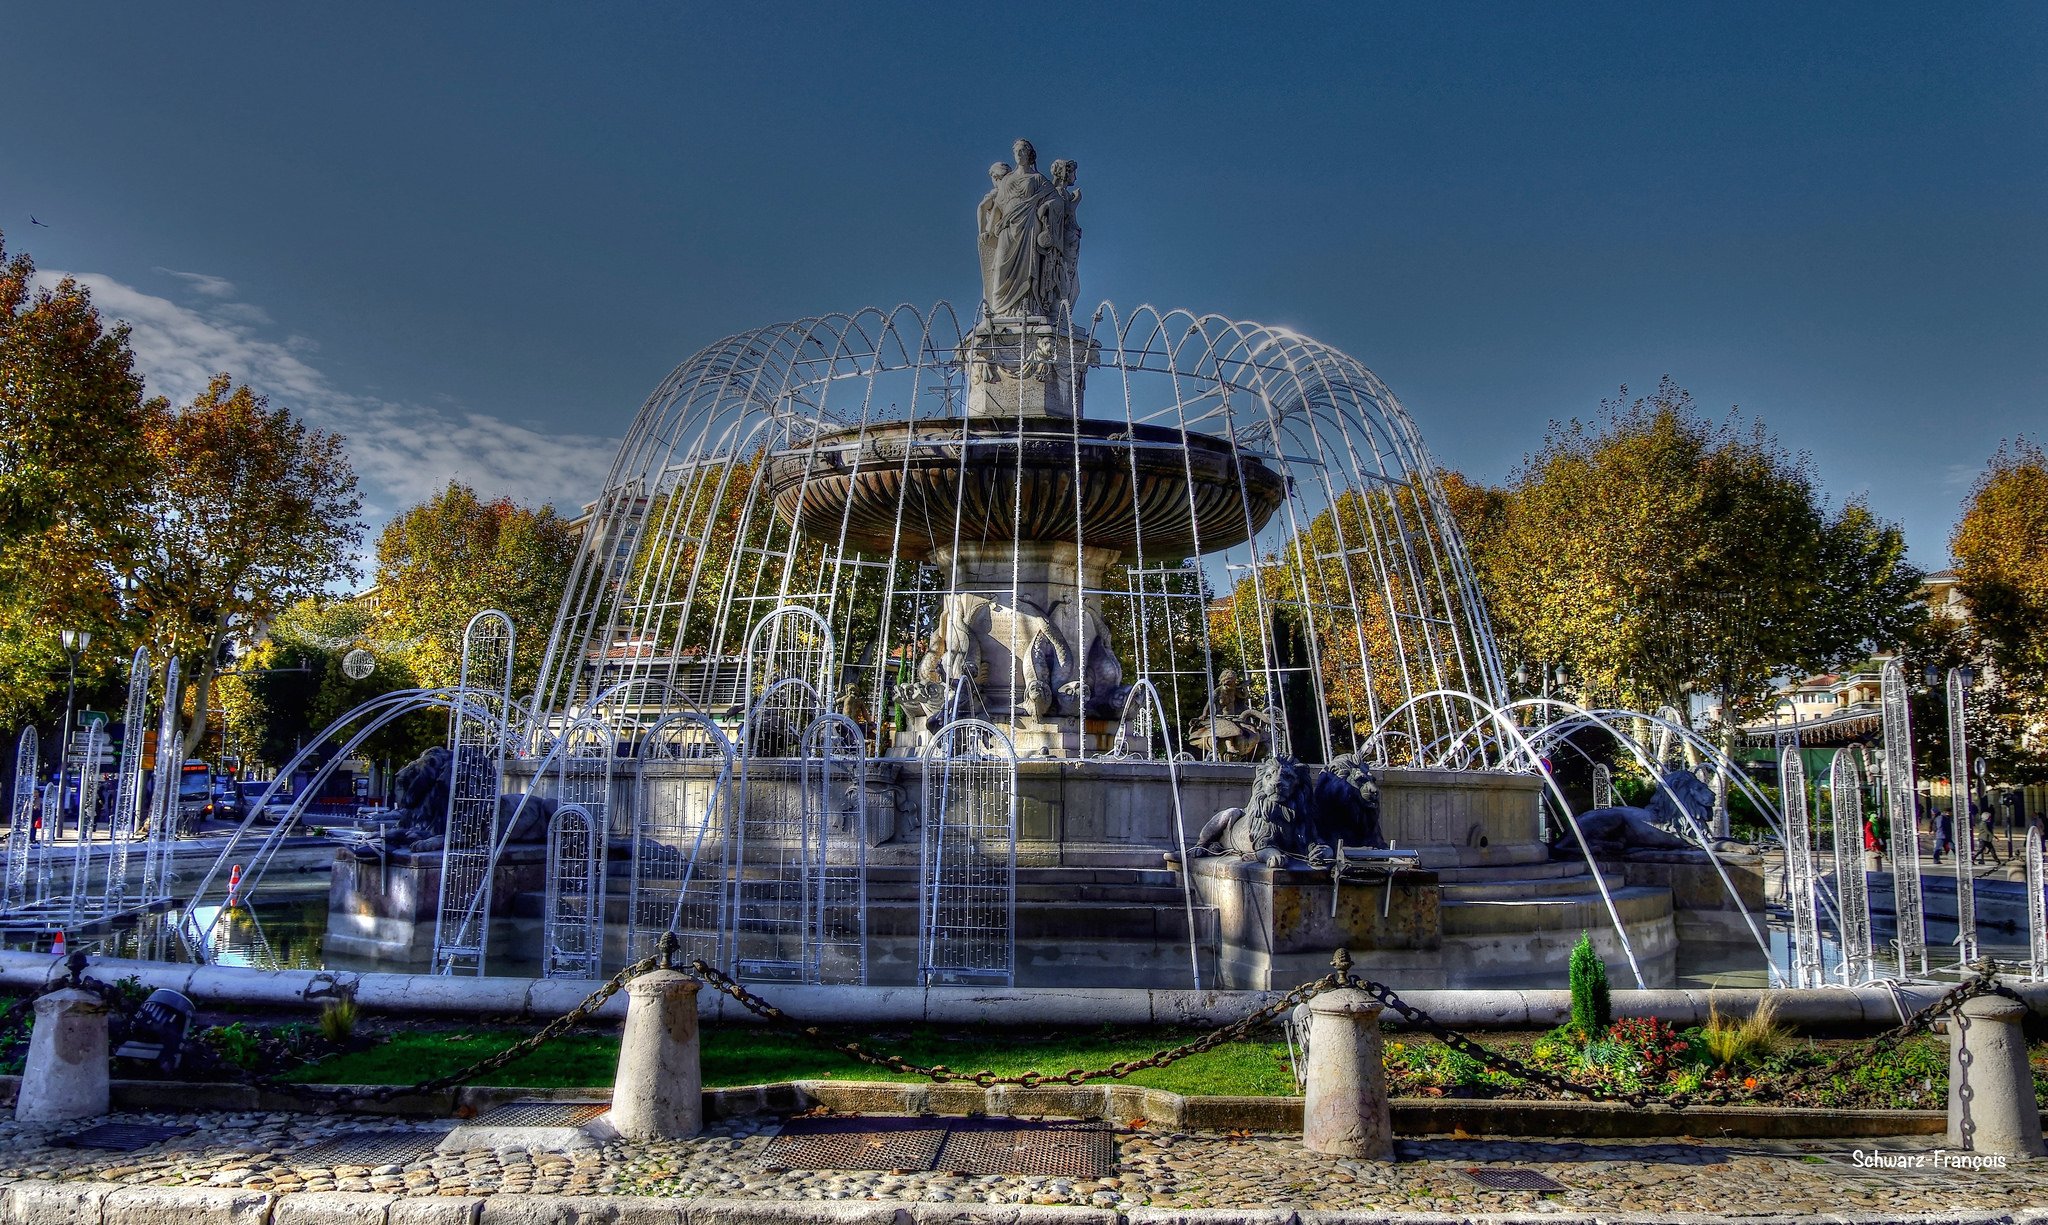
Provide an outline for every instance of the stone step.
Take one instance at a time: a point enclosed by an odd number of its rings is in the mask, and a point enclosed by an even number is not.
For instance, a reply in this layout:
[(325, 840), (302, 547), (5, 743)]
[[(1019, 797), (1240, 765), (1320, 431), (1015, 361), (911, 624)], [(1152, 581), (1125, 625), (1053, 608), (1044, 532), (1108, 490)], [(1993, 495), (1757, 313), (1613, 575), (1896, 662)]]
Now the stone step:
[[(1600, 894), (1589, 885), (1583, 894), (1510, 900), (1444, 900), (1439, 907), (1444, 936), (1493, 934), (1506, 932), (1557, 931), (1604, 929), (1612, 924)], [(1671, 910), (1671, 892), (1664, 887), (1636, 886), (1611, 890), (1612, 899), (1624, 923), (1646, 922), (1669, 917)]]
[[(1540, 898), (1598, 895), (1592, 874), (1583, 872), (1575, 876), (1548, 876), (1533, 878), (1506, 876), (1491, 880), (1444, 884), (1440, 889), (1443, 901), (1509, 901)], [(1619, 872), (1603, 872), (1603, 878), (1611, 891), (1625, 887), (1625, 875)]]
[(1544, 862), (1485, 866), (1447, 867), (1437, 869), (1441, 883), (1485, 882), (1510, 877), (1517, 879), (1548, 879), (1574, 876), (1588, 877), (1589, 871), (1583, 859), (1569, 859)]

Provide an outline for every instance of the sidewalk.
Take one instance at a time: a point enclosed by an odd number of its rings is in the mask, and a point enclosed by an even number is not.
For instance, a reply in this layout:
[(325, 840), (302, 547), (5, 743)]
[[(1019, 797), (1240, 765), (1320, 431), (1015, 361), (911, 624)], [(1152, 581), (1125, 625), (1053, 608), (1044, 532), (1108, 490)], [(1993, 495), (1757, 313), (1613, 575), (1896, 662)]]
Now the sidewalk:
[[(421, 1124), (349, 1115), (129, 1113), (100, 1121), (193, 1128), (189, 1134), (128, 1153), (52, 1146), (52, 1140), (83, 1129), (0, 1123), (0, 1174), (11, 1219), (107, 1225), (226, 1222), (493, 1225), (583, 1221), (737, 1222), (742, 1220), (941, 1221), (1032, 1219), (1072, 1221), (1279, 1220), (1318, 1210), (1371, 1220), (1393, 1214), (1527, 1214), (1550, 1219), (1668, 1218), (1673, 1213), (1758, 1217), (2017, 1219), (2028, 1209), (2048, 1209), (2048, 1161), (2008, 1163), (2003, 1169), (1859, 1169), (1848, 1163), (1854, 1150), (1928, 1160), (1940, 1145), (1917, 1137), (1864, 1142), (1560, 1141), (1428, 1138), (1401, 1141), (1398, 1162), (1383, 1166), (1309, 1155), (1294, 1134), (1116, 1131), (1118, 1171), (1108, 1179), (780, 1170), (764, 1167), (763, 1153), (780, 1120), (761, 1116), (721, 1121), (694, 1141), (642, 1144), (609, 1140), (574, 1152), (529, 1152), (517, 1149), (434, 1152), (458, 1121)], [(1541, 1172), (1566, 1188), (1548, 1194), (1483, 1189), (1458, 1171), (1487, 1165)], [(385, 1155), (324, 1156), (310, 1147), (352, 1132), (387, 1133)], [(1240, 1210), (1183, 1218), (1166, 1210)], [(1087, 1211), (997, 1207), (1072, 1205)]]

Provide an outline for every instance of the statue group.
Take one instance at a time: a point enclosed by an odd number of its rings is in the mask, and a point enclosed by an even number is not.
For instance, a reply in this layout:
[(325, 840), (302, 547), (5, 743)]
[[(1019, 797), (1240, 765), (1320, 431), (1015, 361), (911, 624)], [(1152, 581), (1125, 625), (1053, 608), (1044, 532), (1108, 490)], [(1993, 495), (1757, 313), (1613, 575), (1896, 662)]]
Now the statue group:
[(1081, 232), (1075, 217), (1082, 193), (1075, 185), (1078, 163), (1063, 159), (1052, 162), (1050, 178), (1038, 171), (1036, 150), (1028, 140), (1019, 139), (1014, 146), (1015, 165), (1000, 161), (990, 168), (992, 187), (978, 208), (984, 299), (991, 315), (1001, 318), (1057, 318), (1063, 302), (1071, 310), (1078, 297), (1078, 258)]

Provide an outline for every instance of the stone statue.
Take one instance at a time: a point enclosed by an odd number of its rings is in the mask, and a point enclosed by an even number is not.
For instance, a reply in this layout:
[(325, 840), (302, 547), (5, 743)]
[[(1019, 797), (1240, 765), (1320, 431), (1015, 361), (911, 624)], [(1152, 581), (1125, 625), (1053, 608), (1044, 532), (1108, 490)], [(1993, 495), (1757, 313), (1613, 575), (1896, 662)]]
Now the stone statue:
[(939, 620), (916, 667), (916, 687), (906, 700), (928, 716), (927, 725), (934, 731), (949, 719), (982, 714), (981, 688), (987, 681), (987, 667), (976, 626), (977, 620), (986, 625), (989, 602), (982, 596), (956, 594), (948, 596), (942, 604)]
[(1354, 754), (1340, 757), (1321, 768), (1278, 755), (1259, 763), (1246, 806), (1222, 810), (1206, 824), (1190, 854), (1195, 856), (1232, 854), (1276, 868), (1296, 859), (1318, 869), (1335, 862), (1338, 846), (1384, 848), (1379, 822), (1379, 793), (1368, 763)]
[[(446, 747), (432, 747), (398, 771), (393, 781), (391, 814), (396, 822), (378, 844), (374, 842), (348, 848), (357, 859), (375, 861), (384, 849), (426, 852), (444, 850), (452, 756)], [(555, 810), (555, 801), (536, 796), (527, 801), (507, 842), (513, 844), (545, 842), (547, 822)], [(504, 830), (525, 797), (516, 793), (497, 797), (499, 828)]]
[(1270, 724), (1266, 714), (1250, 708), (1249, 699), (1235, 670), (1227, 669), (1221, 673), (1202, 713), (1190, 728), (1187, 739), (1188, 745), (1206, 756), (1213, 752), (1218, 759), (1226, 761), (1252, 761), (1269, 751), (1271, 746)]
[(1051, 188), (1040, 206), (1038, 242), (1041, 252), (1037, 286), (1042, 315), (1057, 319), (1062, 302), (1072, 311), (1078, 302), (1078, 263), (1080, 230), (1075, 216), (1082, 194), (1073, 184), (1079, 168), (1076, 161), (1061, 158), (1053, 163), (1051, 169)]
[(1057, 687), (1065, 712), (1094, 718), (1118, 718), (1131, 688), (1122, 683), (1122, 663), (1116, 656), (1108, 630), (1096, 608), (1068, 593), (1055, 601), (1044, 617), (1046, 628), (1062, 647)]
[(1000, 317), (1042, 316), (1044, 295), (1039, 282), (1041, 266), (1041, 208), (1054, 193), (1051, 182), (1037, 170), (1035, 149), (1028, 139), (1015, 142), (1016, 169), (995, 177), (994, 187), (980, 208), (981, 237), (984, 248), (984, 298), (991, 314)]
[(998, 195), (1002, 180), (1014, 170), (1010, 163), (998, 161), (990, 166), (989, 175), (992, 186), (978, 207), (978, 226), (980, 262), (985, 298), (993, 301), (996, 236), (1000, 229)]
[[(1644, 807), (1620, 806), (1591, 810), (1573, 818), (1588, 847), (1597, 856), (1618, 857), (1632, 850), (1673, 850), (1698, 849), (1689, 824), (1679, 810), (1682, 805), (1703, 830), (1712, 813), (1714, 800), (1713, 789), (1691, 770), (1681, 767), (1667, 771), (1652, 799)], [(1577, 838), (1567, 829), (1551, 844), (1553, 858), (1580, 859), (1583, 854)]]

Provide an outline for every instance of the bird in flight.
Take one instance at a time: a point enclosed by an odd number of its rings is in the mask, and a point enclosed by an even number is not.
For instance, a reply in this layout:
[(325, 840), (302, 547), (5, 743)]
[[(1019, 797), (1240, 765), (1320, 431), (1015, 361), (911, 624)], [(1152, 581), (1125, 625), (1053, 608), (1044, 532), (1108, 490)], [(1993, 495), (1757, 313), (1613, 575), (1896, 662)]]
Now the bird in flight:
[(31, 221), (33, 225), (41, 226), (44, 228), (50, 228), (46, 223), (42, 223), (33, 215), (31, 215)]

